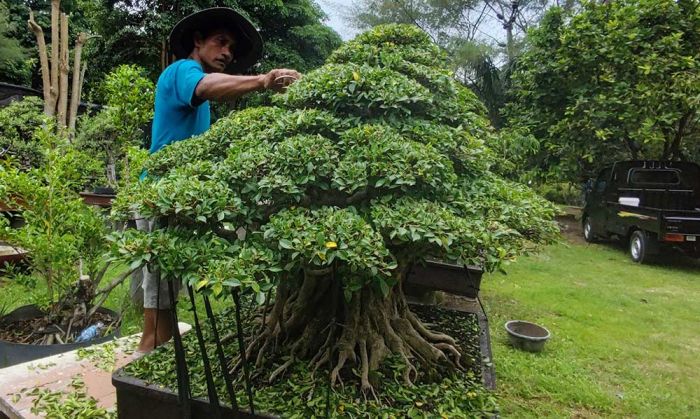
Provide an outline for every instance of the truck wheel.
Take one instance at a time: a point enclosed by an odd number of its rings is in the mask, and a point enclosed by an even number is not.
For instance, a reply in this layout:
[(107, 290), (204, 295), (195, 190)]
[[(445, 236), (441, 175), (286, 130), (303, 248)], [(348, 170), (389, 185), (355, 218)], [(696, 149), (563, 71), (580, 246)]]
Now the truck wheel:
[(649, 238), (645, 232), (640, 230), (636, 230), (631, 234), (629, 242), (629, 247), (631, 259), (635, 262), (641, 264), (649, 261), (651, 255), (650, 248), (652, 245)]
[(590, 217), (586, 216), (583, 223), (583, 234), (584, 238), (588, 243), (592, 243), (596, 242), (596, 238), (593, 232), (593, 230), (591, 222)]

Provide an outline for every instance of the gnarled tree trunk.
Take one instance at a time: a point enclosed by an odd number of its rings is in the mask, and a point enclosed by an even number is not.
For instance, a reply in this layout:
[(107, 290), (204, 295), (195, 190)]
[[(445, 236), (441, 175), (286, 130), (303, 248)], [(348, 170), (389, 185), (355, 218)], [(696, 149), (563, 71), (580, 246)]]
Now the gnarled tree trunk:
[(454, 339), (447, 335), (429, 330), (410, 310), (400, 285), (393, 288), (386, 297), (367, 287), (353, 294), (349, 302), (342, 297), (340, 281), (334, 279), (332, 273), (327, 270), (319, 272), (306, 271), (298, 284), (291, 284), (295, 279), (280, 283), (274, 304), (264, 315), (261, 331), (249, 343), (247, 350), (258, 368), (277, 353), (288, 355), (286, 362), (272, 372), (269, 378), (271, 382), (281, 375), (295, 361), (306, 360), (313, 371), (324, 366), (331, 366), (331, 383), (342, 382), (342, 370), (349, 364), (354, 364), (360, 373), (362, 391), (373, 392), (376, 383), (371, 383), (371, 372), (378, 370), (389, 355), (395, 355), (401, 358), (405, 366), (403, 378), (407, 385), (412, 385), (419, 376), (419, 371), (429, 377), (437, 377), (438, 368), (463, 369), (464, 359)]

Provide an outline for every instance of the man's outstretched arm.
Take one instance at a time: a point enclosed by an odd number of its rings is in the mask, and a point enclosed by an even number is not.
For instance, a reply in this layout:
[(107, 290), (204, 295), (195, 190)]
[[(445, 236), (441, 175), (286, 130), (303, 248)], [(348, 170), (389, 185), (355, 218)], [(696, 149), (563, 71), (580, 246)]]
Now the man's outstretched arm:
[(251, 92), (270, 89), (276, 91), (281, 91), (294, 80), (299, 78), (300, 74), (296, 70), (282, 69), (276, 69), (262, 75), (248, 76), (229, 75), (221, 73), (215, 73), (207, 74), (198, 84), (195, 90), (195, 95), (202, 100), (208, 100), (221, 102), (230, 101)]

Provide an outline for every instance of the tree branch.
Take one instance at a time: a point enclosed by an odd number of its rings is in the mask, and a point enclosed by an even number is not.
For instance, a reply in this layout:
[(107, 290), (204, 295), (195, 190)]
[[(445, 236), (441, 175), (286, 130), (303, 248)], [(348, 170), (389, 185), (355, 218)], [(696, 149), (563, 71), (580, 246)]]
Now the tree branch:
[(73, 73), (71, 91), (71, 99), (68, 120), (69, 135), (72, 136), (74, 135), (78, 109), (79, 105), (82, 88), (82, 80), (81, 73), (84, 72), (84, 67), (81, 67), (82, 51), (83, 47), (89, 39), (100, 37), (97, 35), (89, 35), (84, 32), (81, 32), (76, 40), (74, 51), (74, 56)]
[(137, 268), (127, 271), (120, 276), (115, 279), (108, 285), (104, 288), (96, 292), (95, 295), (100, 295), (99, 301), (92, 306), (87, 315), (89, 319), (104, 303), (108, 297), (110, 292), (117, 286), (124, 282), (130, 275), (138, 269), (142, 269), (142, 266), (137, 267)]

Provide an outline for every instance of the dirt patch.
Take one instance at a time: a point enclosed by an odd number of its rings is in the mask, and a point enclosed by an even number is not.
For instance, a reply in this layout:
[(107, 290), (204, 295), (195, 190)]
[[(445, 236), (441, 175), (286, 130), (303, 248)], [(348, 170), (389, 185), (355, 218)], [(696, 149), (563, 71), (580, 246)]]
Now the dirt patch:
[(575, 244), (587, 244), (583, 236), (582, 228), (580, 220), (575, 218), (573, 215), (567, 214), (568, 215), (557, 216), (556, 219), (560, 229), (562, 237), (568, 242)]

